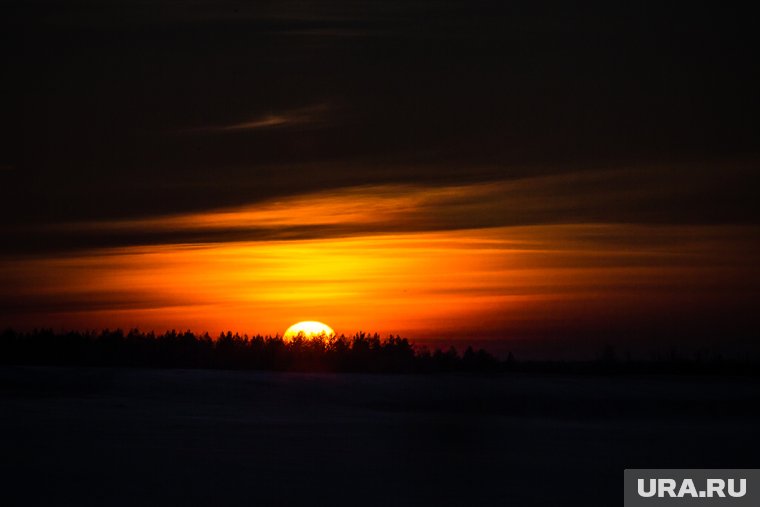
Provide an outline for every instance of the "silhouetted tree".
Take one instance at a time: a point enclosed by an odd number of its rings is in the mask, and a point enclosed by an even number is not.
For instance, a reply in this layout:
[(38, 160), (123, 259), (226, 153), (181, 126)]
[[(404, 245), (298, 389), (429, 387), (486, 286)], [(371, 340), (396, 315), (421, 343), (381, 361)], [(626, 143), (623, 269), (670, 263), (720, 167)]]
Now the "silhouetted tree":
[(606, 374), (634, 372), (707, 373), (758, 374), (757, 361), (729, 361), (714, 351), (700, 352), (691, 356), (665, 353), (646, 361), (635, 361), (629, 356), (623, 361), (618, 361), (613, 347), (608, 346), (595, 362), (517, 362), (511, 351), (504, 362), (482, 349), (466, 348), (461, 357), (453, 346), (445, 351), (437, 349), (433, 353), (426, 347), (416, 347), (405, 338), (391, 335), (386, 339), (360, 332), (349, 338), (345, 336), (308, 338), (302, 335), (286, 342), (280, 335), (250, 337), (229, 331), (221, 333), (215, 340), (206, 333), (197, 336), (189, 330), (182, 332), (171, 330), (159, 335), (134, 329), (124, 333), (121, 329), (111, 330), (57, 333), (45, 328), (22, 334), (9, 329), (0, 333), (0, 364), (19, 364), (138, 367), (253, 369), (285, 371), (404, 373), (447, 373), (460, 372), (479, 373), (514, 372), (558, 372)]

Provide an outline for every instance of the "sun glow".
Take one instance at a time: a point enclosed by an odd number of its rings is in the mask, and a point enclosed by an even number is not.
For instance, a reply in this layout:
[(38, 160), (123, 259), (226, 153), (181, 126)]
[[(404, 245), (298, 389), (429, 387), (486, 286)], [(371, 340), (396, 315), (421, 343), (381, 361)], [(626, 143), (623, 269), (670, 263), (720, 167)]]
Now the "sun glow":
[(333, 329), (322, 322), (314, 321), (301, 321), (291, 326), (284, 332), (284, 340), (291, 340), (299, 336), (299, 335), (306, 339), (312, 339), (316, 337), (330, 337), (336, 335)]
[[(513, 217), (530, 208), (523, 194), (534, 195), (537, 189), (525, 182), (429, 189), (408, 187), (366, 187), (283, 199), (237, 209), (138, 221), (71, 224), (64, 230), (73, 237), (114, 238), (125, 232), (124, 246), (66, 251), (45, 256), (5, 257), (0, 264), (0, 325), (26, 329), (45, 327), (69, 329), (130, 328), (161, 331), (175, 329), (216, 334), (229, 330), (253, 334), (278, 334), (298, 315), (316, 315), (350, 334), (360, 330), (424, 339), (529, 337), (560, 333), (566, 328), (606, 331), (609, 323), (631, 326), (650, 316), (725, 308), (729, 301), (716, 288), (740, 287), (755, 291), (755, 284), (743, 285), (745, 266), (754, 266), (756, 228), (737, 228), (591, 223), (566, 223), (519, 226), (488, 222), (488, 227), (474, 227), (468, 216)], [(292, 325), (284, 335), (286, 339), (302, 330), (306, 337), (334, 331), (318, 321)], [(164, 244), (132, 244), (142, 233), (164, 237)]]

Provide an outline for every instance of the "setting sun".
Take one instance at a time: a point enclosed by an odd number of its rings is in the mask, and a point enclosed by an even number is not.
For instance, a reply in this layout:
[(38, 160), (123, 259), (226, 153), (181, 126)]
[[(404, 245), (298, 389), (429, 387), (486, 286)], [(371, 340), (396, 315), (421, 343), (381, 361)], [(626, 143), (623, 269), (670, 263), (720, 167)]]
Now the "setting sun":
[(307, 339), (311, 339), (319, 336), (330, 337), (334, 335), (335, 333), (333, 329), (322, 322), (314, 321), (301, 321), (291, 326), (284, 332), (284, 340), (291, 340), (300, 335)]

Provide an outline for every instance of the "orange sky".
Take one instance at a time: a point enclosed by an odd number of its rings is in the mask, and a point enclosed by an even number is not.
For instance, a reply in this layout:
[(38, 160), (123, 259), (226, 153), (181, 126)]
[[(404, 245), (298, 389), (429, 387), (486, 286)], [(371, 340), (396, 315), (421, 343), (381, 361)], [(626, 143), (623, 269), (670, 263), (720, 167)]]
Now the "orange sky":
[(632, 8), (586, 9), (505, 2), (445, 2), (442, 8), (427, 2), (266, 2), (263, 8), (231, 10), (229, 2), (193, 1), (179, 9), (169, 2), (113, 2), (55, 2), (56, 9), (3, 8), (4, 47), (24, 49), (7, 58), (0, 158), (0, 331), (5, 327), (185, 329), (280, 334), (295, 320), (318, 319), (347, 334), (360, 329), (446, 344), (467, 339), (488, 342), (562, 340), (567, 345), (647, 340), (663, 351), (673, 342), (722, 346), (729, 340), (755, 341), (760, 334), (760, 270), (759, 141), (753, 18), (732, 9)]
[[(217, 333), (225, 328), (247, 333), (276, 334), (298, 320), (319, 320), (346, 334), (360, 330), (399, 334), (415, 339), (448, 338), (492, 339), (518, 337), (580, 329), (600, 329), (611, 323), (621, 326), (653, 319), (688, 319), (690, 314), (726, 310), (756, 288), (747, 273), (758, 250), (749, 239), (754, 232), (748, 227), (671, 226), (594, 223), (423, 230), (430, 216), (445, 216), (468, 206), (482, 212), (505, 213), (498, 185), (475, 185), (429, 189), (410, 187), (361, 187), (344, 191), (301, 196), (257, 206), (136, 221), (69, 224), (69, 229), (122, 230), (131, 228), (166, 230), (192, 229), (205, 231), (305, 225), (345, 227), (336, 234), (320, 238), (122, 246), (6, 260), (0, 269), (0, 279), (15, 292), (6, 298), (5, 323), (17, 327), (89, 328), (115, 327), (163, 330), (173, 328)], [(376, 224), (402, 224), (397, 233), (369, 232), (357, 227)]]

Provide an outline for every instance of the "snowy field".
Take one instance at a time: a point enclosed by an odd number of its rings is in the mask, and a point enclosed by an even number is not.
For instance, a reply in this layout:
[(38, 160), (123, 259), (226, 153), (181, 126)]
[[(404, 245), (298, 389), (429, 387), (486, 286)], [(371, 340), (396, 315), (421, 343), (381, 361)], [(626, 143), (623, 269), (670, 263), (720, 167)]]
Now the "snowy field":
[(0, 367), (0, 474), (5, 505), (52, 505), (375, 506), (506, 506), (621, 505), (624, 468), (758, 468), (760, 454), (758, 380), (684, 377), (591, 377), (516, 375), (494, 378), (461, 376), (329, 375), (213, 371), (40, 368)]

